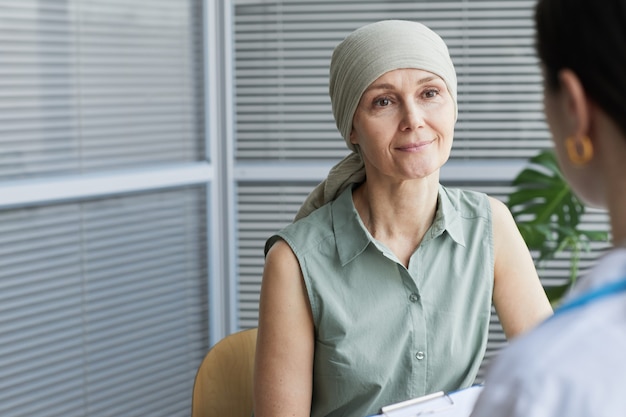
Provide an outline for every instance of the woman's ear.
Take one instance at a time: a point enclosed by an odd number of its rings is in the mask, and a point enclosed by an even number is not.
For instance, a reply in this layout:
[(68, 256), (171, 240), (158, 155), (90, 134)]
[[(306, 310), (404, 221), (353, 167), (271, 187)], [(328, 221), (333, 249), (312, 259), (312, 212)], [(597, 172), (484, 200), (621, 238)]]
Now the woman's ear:
[(355, 145), (359, 144), (358, 143), (356, 139), (356, 135), (354, 127), (352, 127), (352, 130), (351, 130), (349, 139), (351, 144)]
[(589, 135), (591, 109), (589, 100), (583, 86), (578, 77), (571, 69), (564, 69), (560, 71), (558, 76), (561, 87), (564, 108), (562, 109), (566, 118), (571, 135), (580, 137)]

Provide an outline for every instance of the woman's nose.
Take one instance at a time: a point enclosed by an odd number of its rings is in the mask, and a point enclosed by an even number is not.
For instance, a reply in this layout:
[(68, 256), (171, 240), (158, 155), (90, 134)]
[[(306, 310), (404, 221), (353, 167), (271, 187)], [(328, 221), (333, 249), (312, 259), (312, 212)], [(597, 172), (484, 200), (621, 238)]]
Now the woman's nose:
[(401, 123), (401, 130), (411, 130), (416, 129), (424, 125), (424, 119), (425, 115), (423, 109), (417, 103), (411, 102), (407, 102), (403, 107), (403, 115)]

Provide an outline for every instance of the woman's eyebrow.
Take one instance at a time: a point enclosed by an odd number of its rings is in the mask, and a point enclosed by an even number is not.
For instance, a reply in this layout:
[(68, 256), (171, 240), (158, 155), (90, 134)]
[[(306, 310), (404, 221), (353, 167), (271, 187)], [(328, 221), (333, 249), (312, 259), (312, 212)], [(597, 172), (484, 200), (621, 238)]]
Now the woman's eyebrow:
[[(363, 92), (367, 92), (373, 90), (393, 90), (396, 88), (393, 84), (385, 83), (375, 83), (371, 85)], [(438, 78), (439, 77), (434, 76), (431, 76), (420, 79), (417, 83), (417, 85), (421, 85), (432, 81)]]

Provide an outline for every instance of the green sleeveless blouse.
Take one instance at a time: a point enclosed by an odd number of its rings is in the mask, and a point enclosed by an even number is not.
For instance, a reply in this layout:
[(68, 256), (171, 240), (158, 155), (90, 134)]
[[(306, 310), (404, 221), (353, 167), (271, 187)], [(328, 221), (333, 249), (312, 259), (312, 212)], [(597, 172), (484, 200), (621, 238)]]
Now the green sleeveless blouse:
[(410, 259), (407, 270), (389, 249), (374, 239), (364, 226), (353, 204), (351, 186), (334, 201), (318, 209), (305, 218), (288, 226), (267, 241), (266, 250), (280, 237), (288, 243), (298, 258), (304, 278), (315, 326), (315, 349), (311, 416), (347, 416), (362, 417), (380, 412), (382, 406), (438, 391), (449, 391), (473, 385), (486, 349), (491, 311), (494, 276), (494, 261), (491, 210), (487, 196), (481, 193), (440, 187), (436, 217), (423, 240)]

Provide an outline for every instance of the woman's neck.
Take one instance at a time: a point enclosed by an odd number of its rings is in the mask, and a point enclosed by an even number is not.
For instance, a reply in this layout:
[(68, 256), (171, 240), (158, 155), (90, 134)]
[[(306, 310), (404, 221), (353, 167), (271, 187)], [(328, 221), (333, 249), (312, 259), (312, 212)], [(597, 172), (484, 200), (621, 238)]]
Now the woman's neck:
[(363, 223), (374, 238), (382, 242), (391, 249), (406, 267), (411, 255), (419, 245), (434, 220), (436, 212), (439, 187), (438, 182), (420, 180), (382, 187), (366, 182), (353, 192), (354, 203)]

